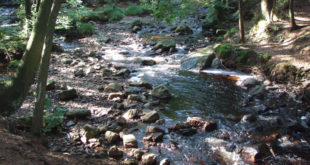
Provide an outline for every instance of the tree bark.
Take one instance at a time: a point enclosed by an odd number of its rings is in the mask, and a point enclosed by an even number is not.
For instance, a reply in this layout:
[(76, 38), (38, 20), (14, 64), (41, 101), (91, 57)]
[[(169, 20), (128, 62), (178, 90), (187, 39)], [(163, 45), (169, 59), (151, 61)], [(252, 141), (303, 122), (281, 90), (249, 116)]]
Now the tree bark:
[(26, 50), (22, 60), (22, 62), (18, 69), (17, 73), (15, 74), (11, 83), (2, 90), (0, 92), (0, 113), (4, 115), (8, 115), (16, 110), (20, 107), (28, 93), (30, 87), (34, 80), (36, 72), (40, 63), (43, 45), (45, 39), (48, 20), (51, 10), (52, 4), (52, 0), (43, 0), (40, 6), (40, 10), (39, 10), (37, 19), (27, 44)]
[(32, 6), (31, 0), (25, 0), (25, 5), (26, 21), (27, 35), (28, 37), (31, 30), (31, 19), (32, 15), (31, 10), (31, 4)]
[(291, 30), (293, 30), (297, 29), (297, 27), (294, 16), (294, 0), (290, 0), (289, 6), (289, 10), (290, 22), (290, 26)]
[(45, 103), (46, 87), (50, 57), (52, 47), (54, 30), (55, 30), (56, 21), (57, 17), (61, 4), (60, 0), (54, 0), (53, 5), (48, 24), (47, 32), (42, 53), (42, 59), (41, 61), (39, 73), (36, 92), (37, 94), (34, 112), (33, 111), (32, 129), (32, 133), (35, 135), (40, 136), (42, 127), (43, 127), (43, 112)]
[(244, 27), (243, 12), (243, 4), (242, 0), (239, 0), (239, 31), (240, 41), (243, 42), (245, 41)]
[(261, 0), (261, 10), (262, 14), (266, 21), (267, 20), (268, 22), (272, 22), (273, 18), (272, 19), (273, 15), (274, 14), (272, 14), (274, 2), (273, 1), (275, 0)]

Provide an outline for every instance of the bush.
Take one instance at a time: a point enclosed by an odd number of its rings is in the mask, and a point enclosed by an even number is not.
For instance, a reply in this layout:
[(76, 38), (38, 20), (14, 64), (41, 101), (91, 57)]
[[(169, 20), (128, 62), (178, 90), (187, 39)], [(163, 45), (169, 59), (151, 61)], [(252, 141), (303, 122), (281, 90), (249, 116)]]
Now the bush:
[(124, 11), (125, 15), (131, 16), (140, 15), (144, 13), (144, 9), (140, 6), (136, 4), (133, 4), (130, 6)]
[(92, 23), (88, 23), (78, 22), (77, 25), (77, 30), (79, 34), (88, 35), (89, 35), (93, 34), (94, 28), (94, 27)]
[(121, 8), (114, 6), (107, 6), (103, 8), (98, 8), (95, 10), (97, 18), (100, 20), (104, 21), (108, 20), (109, 21), (117, 21), (122, 19), (123, 17), (123, 12)]
[(249, 66), (257, 64), (259, 62), (257, 57), (258, 57), (257, 53), (255, 51), (251, 50), (241, 50), (237, 52), (236, 62), (244, 65), (251, 65)]
[(67, 110), (67, 108), (63, 106), (59, 105), (58, 105), (54, 108), (53, 112), (47, 112), (44, 116), (43, 125), (43, 129), (41, 130), (45, 133), (51, 132), (54, 129), (60, 126), (64, 121), (64, 117), (65, 113)]

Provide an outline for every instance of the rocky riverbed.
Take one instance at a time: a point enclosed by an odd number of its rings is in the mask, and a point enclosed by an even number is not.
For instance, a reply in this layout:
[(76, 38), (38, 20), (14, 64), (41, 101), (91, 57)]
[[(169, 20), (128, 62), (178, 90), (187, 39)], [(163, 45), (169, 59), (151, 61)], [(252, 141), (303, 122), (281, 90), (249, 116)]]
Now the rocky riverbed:
[[(309, 108), (296, 93), (293, 87), (276, 85), (271, 82), (261, 75), (252, 75), (229, 71), (220, 63), (216, 63), (214, 53), (208, 53), (198, 60), (191, 60), (201, 55), (199, 48), (211, 45), (209, 38), (200, 34), (200, 27), (185, 26), (172, 28), (166, 25), (156, 23), (149, 17), (126, 17), (124, 21), (114, 23), (96, 24), (96, 34), (88, 37), (73, 40), (69, 42), (61, 40), (57, 41), (59, 51), (53, 53), (49, 74), (48, 96), (54, 105), (60, 104), (68, 108), (61, 131), (54, 135), (48, 135), (48, 146), (51, 151), (65, 154), (80, 155), (85, 157), (106, 158), (125, 164), (249, 164), (261, 162), (267, 164), (308, 164), (310, 159), (309, 131), (310, 119)], [(29, 96), (21, 109), (15, 116), (20, 117), (30, 112), (33, 107), (33, 97)], [(193, 17), (184, 22), (184, 25), (192, 25), (199, 18)], [(205, 70), (207, 63), (215, 68)]]

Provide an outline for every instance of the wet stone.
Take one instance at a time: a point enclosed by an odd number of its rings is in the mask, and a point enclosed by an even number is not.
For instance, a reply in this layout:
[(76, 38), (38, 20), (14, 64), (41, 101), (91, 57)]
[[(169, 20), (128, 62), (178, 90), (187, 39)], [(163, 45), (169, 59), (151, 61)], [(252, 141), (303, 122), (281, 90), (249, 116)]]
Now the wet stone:
[(142, 165), (155, 165), (156, 164), (156, 160), (157, 156), (155, 154), (151, 153), (147, 153), (143, 155), (142, 158)]
[(113, 75), (113, 71), (109, 69), (104, 68), (103, 70), (102, 68), (102, 76), (105, 77), (111, 77)]
[(85, 124), (87, 125), (84, 125), (82, 131), (81, 130), (81, 135), (86, 137), (87, 140), (93, 138), (97, 137), (99, 134), (99, 130), (97, 129), (98, 128), (89, 124)]
[(138, 160), (141, 160), (142, 156), (144, 153), (142, 150), (143, 149), (138, 149), (134, 150), (134, 154), (133, 152), (134, 157)]
[(130, 109), (124, 114), (123, 115), (123, 116), (126, 120), (133, 119), (136, 117), (137, 117), (138, 113), (137, 109)]
[(167, 87), (163, 85), (160, 85), (156, 87), (151, 91), (151, 95), (156, 98), (163, 100), (167, 100), (171, 99), (172, 96), (170, 92)]
[(156, 65), (156, 61), (152, 60), (142, 60), (141, 63), (143, 66), (149, 66)]
[(87, 109), (77, 109), (73, 110), (67, 111), (65, 115), (69, 118), (83, 118), (87, 117), (91, 115), (91, 111)]
[(252, 114), (247, 114), (249, 115), (244, 115), (241, 120), (243, 122), (250, 122), (251, 123), (256, 121), (257, 119), (257, 117), (256, 116)]
[(173, 131), (177, 133), (185, 136), (189, 136), (195, 134), (197, 131), (190, 126), (189, 124), (185, 123), (176, 123), (175, 125), (168, 129), (171, 131)]
[(129, 135), (124, 135), (123, 138), (124, 147), (127, 148), (137, 148), (138, 146), (137, 140), (135, 136), (132, 134), (127, 134)]
[(84, 69), (79, 69), (75, 71), (74, 74), (75, 77), (84, 77), (86, 75), (84, 71), (82, 70)]
[(159, 115), (158, 115), (157, 111), (152, 111), (145, 113), (146, 114), (141, 117), (141, 118), (143, 122), (148, 123), (152, 123), (159, 119)]
[(119, 139), (120, 138), (118, 134), (114, 132), (110, 131), (106, 131), (105, 136), (105, 140), (106, 138), (107, 142), (111, 144), (117, 142)]
[(111, 157), (115, 158), (119, 158), (123, 156), (123, 152), (118, 149), (117, 146), (112, 146), (108, 151), (108, 156)]
[(160, 165), (170, 165), (170, 160), (167, 158), (165, 158), (161, 160), (159, 164)]
[(126, 76), (124, 77), (129, 76), (130, 72), (130, 70), (125, 68), (123, 69), (122, 69), (118, 71), (113, 75), (118, 76)]
[(157, 133), (164, 133), (164, 130), (156, 126), (148, 126), (146, 129), (146, 134)]
[(131, 94), (128, 96), (128, 100), (136, 101), (140, 102), (144, 102), (142, 101), (146, 100), (146, 97), (142, 95), (136, 94)]
[(122, 163), (122, 165), (138, 165), (138, 162), (133, 158), (126, 158)]
[(108, 126), (102, 124), (97, 127), (99, 132), (100, 133), (104, 133), (108, 130)]
[(105, 91), (108, 92), (119, 92), (123, 90), (123, 88), (121, 84), (115, 83), (111, 83), (109, 84), (105, 87)]
[(241, 156), (246, 162), (251, 163), (255, 163), (259, 162), (264, 158), (272, 155), (269, 148), (266, 144), (257, 144), (259, 145), (248, 146), (244, 147), (241, 152)]
[(155, 133), (151, 133), (148, 135), (144, 137), (143, 136), (143, 140), (153, 142), (157, 142), (162, 141), (163, 137), (163, 133), (159, 132)]

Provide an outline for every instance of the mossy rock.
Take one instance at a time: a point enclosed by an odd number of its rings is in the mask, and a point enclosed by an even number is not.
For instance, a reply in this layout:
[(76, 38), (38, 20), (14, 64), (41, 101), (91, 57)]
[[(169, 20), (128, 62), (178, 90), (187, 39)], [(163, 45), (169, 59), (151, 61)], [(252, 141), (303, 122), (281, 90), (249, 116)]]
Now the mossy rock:
[(254, 51), (249, 49), (250, 50), (238, 50), (236, 53), (236, 62), (240, 64), (245, 65), (252, 66), (258, 63), (259, 63), (260, 59), (258, 54)]
[(218, 57), (222, 59), (228, 59), (232, 57), (234, 55), (235, 51), (232, 45), (230, 44), (222, 44), (218, 46), (215, 49), (215, 51)]
[(77, 97), (77, 93), (75, 89), (68, 89), (70, 90), (65, 90), (60, 93), (59, 96), (61, 101), (64, 101), (72, 99)]
[(175, 33), (178, 33), (180, 35), (186, 35), (193, 34), (193, 33), (192, 29), (187, 26), (178, 26), (175, 31), (177, 32)]
[(166, 40), (162, 40), (157, 43), (154, 48), (156, 50), (161, 49), (165, 51), (169, 51), (171, 48), (175, 49), (176, 47), (176, 42), (174, 40), (170, 39), (164, 39)]
[(214, 58), (215, 58), (215, 55), (213, 46), (208, 46), (208, 47), (200, 49), (198, 49), (198, 50), (188, 54), (181, 62), (181, 69), (186, 70), (192, 69), (196, 69), (201, 70), (210, 67)]
[(272, 66), (274, 66), (271, 70), (270, 76), (272, 80), (273, 80), (279, 83), (294, 82), (296, 77), (297, 70), (296, 66), (293, 65), (288, 62), (282, 62), (275, 65)]

